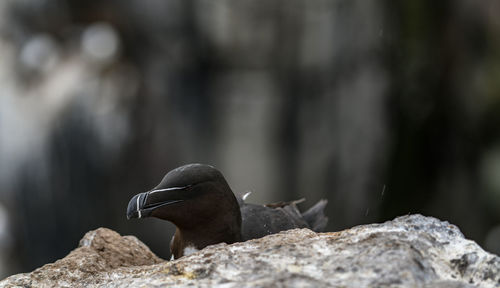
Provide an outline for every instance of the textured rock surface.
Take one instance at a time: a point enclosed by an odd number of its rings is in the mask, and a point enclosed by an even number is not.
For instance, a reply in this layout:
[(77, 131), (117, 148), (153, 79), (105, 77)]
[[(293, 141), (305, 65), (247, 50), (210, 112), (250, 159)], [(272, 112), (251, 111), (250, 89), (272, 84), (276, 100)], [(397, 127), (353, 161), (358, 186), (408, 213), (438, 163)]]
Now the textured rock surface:
[(64, 258), (59, 260), (54, 263), (48, 264), (29, 273), (18, 274), (10, 277), (5, 281), (0, 282), (0, 287), (20, 286), (25, 287), (40, 287), (47, 286), (70, 287), (84, 287), (90, 284), (99, 283), (99, 279), (94, 279), (99, 272), (112, 271), (114, 268), (147, 265), (163, 262), (163, 260), (158, 257), (143, 243), (133, 236), (121, 236), (112, 230), (104, 228), (100, 228), (86, 233), (84, 237), (80, 240), (79, 247), (74, 250)]
[(443, 287), (500, 287), (500, 257), (484, 252), (475, 242), (464, 239), (457, 227), (430, 217), (411, 214), (382, 224), (363, 225), (339, 232), (317, 234), (306, 229), (296, 229), (243, 243), (214, 245), (194, 254), (175, 261), (161, 261), (134, 237), (127, 236), (123, 237), (107, 229), (100, 229), (88, 233), (81, 242), (81, 246), (59, 261), (44, 266), (30, 273), (14, 275), (0, 282), (0, 286), (10, 287), (16, 285), (28, 287), (58, 286), (63, 287), (86, 287), (95, 286), (118, 287), (185, 286), (192, 285), (206, 287), (218, 286), (225, 287)]

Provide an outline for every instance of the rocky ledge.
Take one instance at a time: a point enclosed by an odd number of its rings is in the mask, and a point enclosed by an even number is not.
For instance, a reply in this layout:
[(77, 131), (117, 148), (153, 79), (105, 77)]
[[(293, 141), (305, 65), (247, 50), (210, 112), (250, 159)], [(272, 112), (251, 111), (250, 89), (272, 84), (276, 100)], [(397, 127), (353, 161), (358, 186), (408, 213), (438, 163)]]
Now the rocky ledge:
[(13, 275), (0, 282), (0, 287), (100, 287), (172, 287), (196, 286), (201, 287), (396, 287), (500, 287), (500, 257), (486, 252), (473, 241), (465, 239), (457, 227), (434, 218), (417, 215), (408, 215), (384, 223), (359, 226), (344, 231), (327, 233), (315, 233), (306, 229), (296, 229), (254, 240), (230, 245), (220, 244), (208, 247), (192, 255), (173, 261), (165, 261), (157, 257), (141, 242), (133, 236), (122, 236), (111, 230), (102, 228), (86, 233), (79, 246), (64, 258), (28, 273)]

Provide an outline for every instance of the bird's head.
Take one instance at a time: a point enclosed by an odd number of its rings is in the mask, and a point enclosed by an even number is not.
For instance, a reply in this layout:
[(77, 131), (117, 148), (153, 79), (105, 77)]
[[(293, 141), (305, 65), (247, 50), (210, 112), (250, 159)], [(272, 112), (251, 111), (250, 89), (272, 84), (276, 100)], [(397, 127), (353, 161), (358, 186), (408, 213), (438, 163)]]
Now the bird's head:
[(218, 217), (224, 219), (229, 218), (223, 214), (234, 213), (237, 224), (237, 226), (241, 225), (241, 216), (238, 203), (232, 191), (221, 173), (215, 168), (209, 165), (199, 164), (189, 164), (175, 169), (167, 173), (159, 185), (149, 191), (135, 195), (129, 202), (127, 210), (127, 218), (137, 218), (154, 217), (169, 221), (175, 224), (179, 229), (189, 229), (194, 227), (198, 227)]

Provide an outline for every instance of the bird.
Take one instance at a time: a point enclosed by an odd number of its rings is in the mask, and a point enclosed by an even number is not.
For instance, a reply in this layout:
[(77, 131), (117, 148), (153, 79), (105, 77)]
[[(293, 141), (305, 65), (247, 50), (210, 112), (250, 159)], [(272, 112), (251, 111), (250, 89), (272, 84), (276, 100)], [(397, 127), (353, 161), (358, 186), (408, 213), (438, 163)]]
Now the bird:
[(319, 201), (304, 213), (300, 212), (296, 205), (305, 199), (261, 205), (244, 202), (249, 193), (242, 196), (234, 193), (220, 171), (211, 165), (194, 163), (185, 165), (174, 169), (167, 173), (159, 184), (150, 191), (137, 194), (130, 199), (127, 209), (127, 219), (154, 217), (171, 222), (176, 225), (176, 231), (170, 242), (170, 251), (173, 259), (192, 254), (207, 246), (224, 242), (228, 244), (259, 238), (282, 231), (297, 228), (308, 228), (321, 233), (327, 225), (328, 219), (323, 213), (328, 200), (324, 199)]

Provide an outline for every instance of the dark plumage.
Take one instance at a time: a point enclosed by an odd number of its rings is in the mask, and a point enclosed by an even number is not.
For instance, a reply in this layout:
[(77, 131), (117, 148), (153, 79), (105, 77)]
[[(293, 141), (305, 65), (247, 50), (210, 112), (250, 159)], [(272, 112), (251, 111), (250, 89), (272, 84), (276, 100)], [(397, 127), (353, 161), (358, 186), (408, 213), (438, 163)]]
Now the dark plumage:
[(326, 199), (320, 201), (304, 213), (300, 212), (295, 205), (298, 201), (276, 203), (265, 206), (245, 203), (243, 198), (234, 194), (221, 173), (211, 165), (197, 164), (189, 164), (170, 171), (163, 179), (160, 184), (150, 191), (138, 194), (130, 200), (127, 211), (127, 218), (135, 218), (154, 217), (169, 221), (175, 224), (177, 228), (170, 246), (173, 257), (178, 258), (190, 252), (198, 250), (210, 245), (224, 242), (228, 244), (262, 237), (267, 235), (294, 228), (309, 228), (318, 232), (324, 230), (328, 219), (324, 216), (323, 211), (327, 203)]

